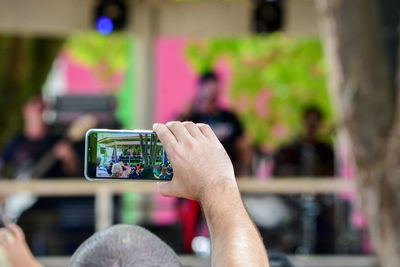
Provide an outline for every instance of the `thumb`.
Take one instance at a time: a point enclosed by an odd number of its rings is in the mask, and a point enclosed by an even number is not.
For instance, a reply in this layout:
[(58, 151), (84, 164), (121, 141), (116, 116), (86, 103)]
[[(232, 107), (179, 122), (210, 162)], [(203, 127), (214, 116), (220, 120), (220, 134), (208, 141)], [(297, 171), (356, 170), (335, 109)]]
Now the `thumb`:
[(160, 194), (164, 196), (171, 197), (175, 196), (172, 191), (171, 188), (171, 182), (157, 182), (158, 190), (160, 193)]

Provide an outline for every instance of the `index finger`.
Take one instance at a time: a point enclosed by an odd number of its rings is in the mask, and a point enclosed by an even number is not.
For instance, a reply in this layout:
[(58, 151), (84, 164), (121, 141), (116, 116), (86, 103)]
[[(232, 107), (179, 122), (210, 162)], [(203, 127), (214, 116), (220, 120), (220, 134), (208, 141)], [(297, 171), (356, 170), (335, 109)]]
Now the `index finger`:
[(165, 150), (167, 154), (173, 151), (171, 151), (172, 147), (178, 144), (177, 140), (173, 133), (163, 124), (159, 124), (157, 123), (153, 125), (153, 130), (157, 135), (163, 145)]

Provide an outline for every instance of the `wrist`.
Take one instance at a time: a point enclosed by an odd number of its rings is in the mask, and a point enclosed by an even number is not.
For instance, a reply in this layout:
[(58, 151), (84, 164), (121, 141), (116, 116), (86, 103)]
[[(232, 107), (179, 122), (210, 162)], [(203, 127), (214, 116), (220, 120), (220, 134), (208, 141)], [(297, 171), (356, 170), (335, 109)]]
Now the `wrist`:
[(224, 208), (226, 205), (230, 205), (236, 203), (242, 203), (239, 190), (237, 185), (235, 179), (224, 178), (226, 179), (222, 179), (217, 183), (211, 184), (202, 191), (204, 191), (199, 197), (199, 201), (203, 208), (205, 213), (208, 209), (220, 208)]

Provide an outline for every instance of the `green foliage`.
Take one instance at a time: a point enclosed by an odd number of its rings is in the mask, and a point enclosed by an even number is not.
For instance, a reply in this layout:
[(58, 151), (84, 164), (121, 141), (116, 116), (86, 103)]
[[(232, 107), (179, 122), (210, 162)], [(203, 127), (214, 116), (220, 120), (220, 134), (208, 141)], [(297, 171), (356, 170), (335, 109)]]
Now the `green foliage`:
[(311, 105), (321, 108), (329, 124), (333, 122), (332, 111), (326, 85), (326, 81), (321, 44), (318, 39), (293, 39), (278, 33), (270, 36), (238, 39), (215, 39), (189, 42), (186, 51), (187, 57), (191, 65), (198, 74), (213, 69), (220, 60), (228, 61), (232, 71), (232, 87), (229, 94), (232, 109), (238, 114), (248, 133), (254, 145), (271, 150), (299, 134), (302, 127), (302, 115), (305, 107)]
[(75, 34), (68, 39), (65, 44), (64, 47), (75, 60), (80, 63), (90, 67), (98, 67), (106, 64), (106, 66), (110, 72), (125, 71), (128, 64), (127, 52), (129, 48), (129, 40), (124, 34), (115, 34), (108, 36), (101, 35), (96, 32), (87, 33)]
[[(102, 35), (96, 32), (75, 34), (69, 37), (66, 42), (63, 49), (78, 63), (87, 67), (100, 82), (107, 88), (108, 92), (116, 97), (118, 104), (116, 112), (116, 116), (126, 129), (133, 129), (135, 126), (135, 116), (132, 114), (136, 113), (134, 100), (136, 91), (134, 85), (135, 60), (134, 49), (134, 43), (132, 39), (125, 34), (115, 33), (111, 35), (107, 36)], [(125, 79), (123, 85), (115, 85), (113, 81), (113, 76), (117, 73), (123, 73)]]
[(21, 132), (23, 124), (23, 120), (21, 110), (24, 103), (33, 97), (41, 94), (41, 90), (55, 58), (58, 54), (62, 44), (63, 40), (55, 39), (28, 38), (16, 36), (0, 36), (0, 115), (0, 124), (2, 128), (0, 134), (0, 146), (2, 146), (13, 136)]

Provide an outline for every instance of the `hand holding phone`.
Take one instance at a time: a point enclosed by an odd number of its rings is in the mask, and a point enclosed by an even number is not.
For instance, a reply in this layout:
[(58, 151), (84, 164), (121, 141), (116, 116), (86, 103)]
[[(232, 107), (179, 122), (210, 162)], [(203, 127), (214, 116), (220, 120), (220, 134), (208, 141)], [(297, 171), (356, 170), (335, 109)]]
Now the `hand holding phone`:
[(156, 124), (152, 127), (163, 143), (173, 165), (175, 173), (174, 179), (169, 183), (161, 183), (159, 188), (161, 195), (179, 197), (201, 201), (206, 199), (209, 201), (228, 192), (231, 196), (239, 193), (235, 179), (233, 167), (230, 159), (224, 148), (209, 125), (199, 123), (195, 124), (192, 122), (170, 122), (166, 124)]
[(134, 180), (161, 181), (170, 181), (173, 176), (173, 170), (162, 145), (156, 133), (151, 131), (136, 130), (138, 131), (120, 130), (92, 129), (86, 133), (85, 164), (85, 177), (90, 180), (117, 180), (130, 181)]

